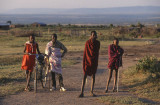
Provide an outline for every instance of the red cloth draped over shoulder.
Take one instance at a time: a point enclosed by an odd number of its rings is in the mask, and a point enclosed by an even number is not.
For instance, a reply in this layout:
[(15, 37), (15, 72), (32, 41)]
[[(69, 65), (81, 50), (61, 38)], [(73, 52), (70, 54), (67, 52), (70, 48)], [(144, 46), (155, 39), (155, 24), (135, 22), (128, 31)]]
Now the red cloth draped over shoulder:
[(118, 69), (121, 65), (122, 67), (122, 56), (124, 52), (124, 50), (119, 46), (115, 46), (114, 44), (110, 44), (112, 45), (109, 45), (108, 50), (109, 59), (108, 68), (111, 69)]
[[(28, 71), (32, 72), (35, 64), (35, 55), (24, 55), (23, 57), (21, 69), (24, 70), (30, 70)], [(26, 53), (36, 54), (37, 44), (38, 43), (31, 44), (33, 43), (27, 42), (25, 43), (26, 49)]]
[(100, 42), (97, 40), (96, 39), (93, 43), (91, 39), (87, 41), (86, 42), (84, 51), (83, 60), (83, 70), (84, 74), (86, 74), (90, 76), (93, 74), (95, 74), (97, 70), (98, 64), (99, 51), (100, 47)]

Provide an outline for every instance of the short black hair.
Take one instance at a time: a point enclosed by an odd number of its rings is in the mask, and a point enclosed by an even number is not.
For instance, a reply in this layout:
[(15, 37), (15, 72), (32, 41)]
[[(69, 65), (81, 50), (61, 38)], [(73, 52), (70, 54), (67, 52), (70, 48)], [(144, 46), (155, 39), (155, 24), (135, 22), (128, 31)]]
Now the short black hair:
[(115, 37), (114, 36), (114, 40), (119, 41), (119, 39)]
[(35, 35), (36, 34), (32, 33), (28, 36), (30, 37), (33, 36), (31, 37), (35, 37)]
[(91, 36), (92, 34), (92, 33), (96, 33), (96, 31), (91, 31)]
[(56, 35), (55, 33), (51, 35), (54, 36), (55, 39), (57, 39), (57, 34)]

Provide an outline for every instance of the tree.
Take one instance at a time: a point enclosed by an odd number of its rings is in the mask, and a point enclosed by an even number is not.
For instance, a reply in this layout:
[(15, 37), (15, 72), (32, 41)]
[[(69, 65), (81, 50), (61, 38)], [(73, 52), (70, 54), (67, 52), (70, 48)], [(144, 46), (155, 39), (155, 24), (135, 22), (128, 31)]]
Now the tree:
[(10, 21), (5, 22), (8, 23), (11, 25), (13, 23)]
[(110, 28), (114, 27), (113, 24), (110, 24), (109, 26)]
[(141, 28), (145, 26), (143, 25), (142, 25), (139, 21), (137, 24), (138, 25), (136, 26)]
[(130, 27), (137, 27), (133, 24), (131, 24)]

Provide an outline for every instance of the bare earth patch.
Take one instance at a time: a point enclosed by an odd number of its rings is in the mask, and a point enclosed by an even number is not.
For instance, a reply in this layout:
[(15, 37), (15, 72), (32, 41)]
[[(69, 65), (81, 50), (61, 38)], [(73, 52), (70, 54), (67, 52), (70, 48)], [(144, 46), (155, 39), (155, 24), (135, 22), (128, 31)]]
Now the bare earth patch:
[[(151, 100), (140, 98), (133, 94), (129, 92), (127, 88), (120, 84), (120, 92), (116, 93), (112, 93), (111, 90), (113, 85), (113, 81), (111, 81), (111, 83), (109, 87), (109, 91), (106, 95), (104, 92), (108, 76), (107, 62), (108, 62), (108, 55), (107, 51), (101, 51), (101, 53), (99, 59), (99, 65), (96, 76), (95, 88), (94, 90), (97, 97), (91, 97), (89, 93), (90, 93), (91, 78), (89, 77), (87, 78), (87, 82), (85, 86), (84, 98), (78, 98), (79, 94), (80, 94), (82, 78), (83, 78), (82, 63), (83, 52), (68, 53), (66, 57), (74, 59), (77, 63), (69, 67), (65, 68), (63, 68), (63, 72), (64, 84), (67, 89), (67, 91), (65, 92), (61, 92), (60, 93), (58, 85), (56, 91), (50, 92), (49, 90), (43, 89), (39, 86), (38, 93), (35, 94), (33, 91), (29, 92), (22, 92), (14, 95), (4, 96), (6, 97), (1, 97), (0, 100), (1, 105), (36, 105), (34, 104), (41, 105), (52, 105), (50, 104), (59, 105), (88, 105), (93, 105), (116, 104), (129, 104), (132, 102), (120, 103), (123, 102), (119, 100), (119, 98), (123, 98), (124, 100), (128, 99), (129, 100), (134, 100), (134, 101), (146, 104), (160, 104), (157, 102), (155, 102)], [(123, 60), (123, 68), (120, 68), (120, 73), (127, 68), (135, 64), (137, 59), (141, 58), (142, 57), (147, 54), (153, 55), (151, 54), (153, 54), (158, 57), (160, 57), (160, 53), (159, 52), (160, 46), (158, 45), (146, 45), (148, 46), (136, 47), (124, 47), (125, 51), (124, 57)], [(108, 99), (112, 101), (110, 102), (104, 103), (103, 100), (104, 97), (108, 97)], [(113, 100), (111, 99), (115, 97), (119, 97), (118, 98)], [(120, 77), (120, 81), (121, 83), (121, 79)], [(115, 101), (117, 102), (112, 102)]]

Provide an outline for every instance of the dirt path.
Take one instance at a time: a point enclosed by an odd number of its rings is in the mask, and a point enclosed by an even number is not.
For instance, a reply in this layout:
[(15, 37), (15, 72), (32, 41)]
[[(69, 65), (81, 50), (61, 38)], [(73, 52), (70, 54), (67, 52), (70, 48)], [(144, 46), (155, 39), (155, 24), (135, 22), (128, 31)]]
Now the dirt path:
[[(104, 92), (107, 80), (108, 75), (107, 77), (108, 72), (107, 67), (108, 57), (106, 53), (104, 52), (101, 53), (99, 59), (99, 65), (96, 76), (95, 89), (95, 93), (97, 97), (92, 97), (89, 95), (90, 91), (91, 79), (92, 78), (88, 77), (87, 83), (85, 86), (84, 98), (78, 98), (81, 88), (81, 84), (83, 75), (82, 68), (82, 58), (83, 54), (82, 52), (77, 54), (78, 53), (69, 54), (66, 56), (76, 59), (79, 63), (68, 68), (64, 68), (63, 71), (64, 84), (68, 91), (64, 92), (59, 92), (59, 88), (58, 87), (56, 91), (50, 92), (46, 90), (39, 88), (38, 93), (35, 94), (33, 91), (29, 92), (24, 92), (14, 95), (7, 96), (3, 98), (0, 98), (0, 104), (3, 105), (36, 105), (34, 104), (41, 105), (53, 105), (51, 104), (58, 105), (84, 105), (104, 105), (104, 103), (102, 103), (96, 98), (98, 97), (105, 96), (113, 95), (126, 96), (131, 96), (133, 95), (128, 92), (129, 91), (120, 84), (120, 92), (116, 93), (112, 93), (111, 90), (113, 85), (113, 81), (111, 81), (111, 83), (109, 87), (109, 93), (105, 94)], [(142, 56), (140, 55), (145, 52), (140, 53), (142, 48), (138, 47), (134, 48), (134, 49), (126, 47), (126, 55), (124, 56), (123, 63), (124, 64), (123, 68), (120, 68), (120, 72), (133, 65), (136, 63), (135, 59), (137, 59)], [(155, 103), (150, 100), (144, 99), (141, 100), (147, 101), (154, 104)], [(143, 50), (147, 51), (148, 47), (147, 45), (145, 48), (143, 46)], [(139, 49), (136, 53), (136, 48)], [(157, 51), (156, 49), (155, 47), (155, 51)], [(137, 96), (132, 96), (134, 97), (136, 97)]]

